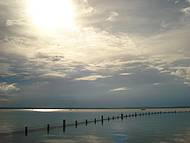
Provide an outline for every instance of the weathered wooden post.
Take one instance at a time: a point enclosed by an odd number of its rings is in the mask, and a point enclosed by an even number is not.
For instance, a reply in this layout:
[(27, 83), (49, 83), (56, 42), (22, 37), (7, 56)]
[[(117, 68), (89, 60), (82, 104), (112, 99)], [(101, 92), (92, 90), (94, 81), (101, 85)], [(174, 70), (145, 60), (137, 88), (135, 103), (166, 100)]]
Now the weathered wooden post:
[(123, 114), (121, 114), (121, 120), (123, 120)]
[(88, 120), (86, 120), (85, 123), (86, 127), (88, 123)]
[(48, 123), (47, 125), (47, 134), (49, 134), (50, 129), (50, 125)]
[(28, 128), (29, 127), (25, 126), (25, 136), (29, 135), (28, 134)]
[(63, 132), (65, 132), (66, 124), (66, 120), (63, 120)]
[(75, 128), (77, 128), (78, 123), (76, 119), (75, 124)]
[(101, 119), (103, 122), (103, 116), (102, 114)]
[(103, 126), (103, 114), (101, 117), (101, 122)]

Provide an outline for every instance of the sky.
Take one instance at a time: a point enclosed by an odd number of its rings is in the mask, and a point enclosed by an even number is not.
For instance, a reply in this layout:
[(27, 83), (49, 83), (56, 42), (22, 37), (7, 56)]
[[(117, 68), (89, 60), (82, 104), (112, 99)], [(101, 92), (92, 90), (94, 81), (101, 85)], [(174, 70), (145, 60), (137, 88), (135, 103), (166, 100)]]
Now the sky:
[(185, 106), (190, 105), (190, 39), (190, 0), (0, 0), (0, 107), (89, 107), (122, 107), (145, 106)]

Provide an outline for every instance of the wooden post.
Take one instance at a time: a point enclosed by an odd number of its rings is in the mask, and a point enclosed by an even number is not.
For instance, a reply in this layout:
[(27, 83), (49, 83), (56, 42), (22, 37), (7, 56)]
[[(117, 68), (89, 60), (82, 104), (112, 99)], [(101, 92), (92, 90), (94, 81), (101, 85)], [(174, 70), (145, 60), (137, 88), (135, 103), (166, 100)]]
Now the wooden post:
[(63, 132), (65, 132), (66, 124), (66, 120), (63, 120)]
[(103, 114), (101, 117), (101, 122), (103, 126)]
[(108, 115), (108, 117), (108, 122), (110, 119)]
[(96, 119), (95, 117), (94, 122), (96, 125)]
[(121, 120), (123, 120), (123, 114), (121, 114)]
[(28, 128), (29, 127), (25, 126), (25, 136), (29, 135), (28, 134)]
[(112, 118), (114, 121), (114, 116)]
[(47, 134), (49, 134), (50, 129), (50, 125), (48, 123), (47, 125)]
[(78, 123), (76, 119), (75, 124), (75, 128), (77, 128)]

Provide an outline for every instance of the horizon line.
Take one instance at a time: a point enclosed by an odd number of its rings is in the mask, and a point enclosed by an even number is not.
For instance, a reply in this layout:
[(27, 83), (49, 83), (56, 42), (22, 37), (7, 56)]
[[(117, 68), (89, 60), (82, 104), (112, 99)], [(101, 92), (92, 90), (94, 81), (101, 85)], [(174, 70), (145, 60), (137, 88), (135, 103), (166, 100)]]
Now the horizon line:
[(152, 109), (167, 108), (190, 108), (190, 106), (134, 106), (132, 107), (0, 107), (0, 109)]

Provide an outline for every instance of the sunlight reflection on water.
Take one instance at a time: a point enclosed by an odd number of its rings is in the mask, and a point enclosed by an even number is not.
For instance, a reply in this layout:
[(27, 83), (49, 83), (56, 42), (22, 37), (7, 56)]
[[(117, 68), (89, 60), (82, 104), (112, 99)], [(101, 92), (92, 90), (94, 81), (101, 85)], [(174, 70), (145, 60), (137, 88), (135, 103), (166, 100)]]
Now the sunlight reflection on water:
[[(93, 142), (98, 143), (122, 143), (126, 142), (139, 143), (159, 143), (163, 142), (172, 143), (189, 143), (190, 129), (190, 113), (170, 113), (166, 114), (132, 117), (124, 118), (123, 120), (119, 119), (109, 120), (111, 121), (105, 120), (103, 124), (100, 122), (94, 123), (93, 121), (90, 125), (90, 122), (87, 126), (83, 125), (78, 125), (77, 129), (75, 126), (65, 128), (67, 132), (63, 133), (62, 127), (63, 123), (63, 119), (66, 119), (67, 123), (73, 123), (76, 119), (80, 122), (81, 121), (85, 121), (85, 119), (94, 120), (94, 118), (101, 119), (101, 115), (104, 115), (105, 118), (119, 115), (124, 114), (130, 114), (136, 112), (147, 112), (151, 111), (154, 112), (159, 111), (190, 110), (188, 109), (147, 109), (146, 111), (137, 109), (16, 109), (12, 110), (6, 110), (0, 111), (0, 143), (3, 139), (3, 143), (13, 142), (18, 143), (26, 142), (31, 143), (35, 142), (46, 143), (58, 143), (62, 142), (77, 143), (89, 143)], [(29, 126), (29, 130), (34, 128), (45, 127), (45, 130), (34, 132), (29, 132), (28, 137), (25, 137), (23, 133), (19, 134), (12, 134), (6, 137), (2, 137), (3, 133), (10, 133), (14, 130), (19, 130), (23, 131), (25, 125)], [(57, 125), (61, 126), (61, 128), (50, 129), (50, 133), (48, 136), (46, 129), (48, 123), (50, 126)]]

